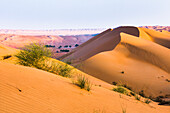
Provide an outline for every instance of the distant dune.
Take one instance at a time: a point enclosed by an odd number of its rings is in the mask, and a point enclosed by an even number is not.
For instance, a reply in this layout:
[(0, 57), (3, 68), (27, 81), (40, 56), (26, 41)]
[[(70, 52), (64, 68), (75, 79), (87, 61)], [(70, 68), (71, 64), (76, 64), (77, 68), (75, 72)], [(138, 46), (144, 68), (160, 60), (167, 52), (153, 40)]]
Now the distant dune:
[(67, 54), (60, 58), (64, 60), (71, 60), (73, 65), (80, 65), (78, 68), (85, 72), (89, 74), (105, 81), (109, 83), (115, 82), (128, 85), (130, 87), (134, 90), (139, 92), (143, 90), (146, 95), (155, 97), (160, 96), (166, 96), (170, 94), (170, 83), (165, 80), (170, 80), (170, 52), (169, 48), (170, 44), (169, 39), (170, 41), (170, 35), (168, 34), (146, 29), (134, 27), (120, 27), (113, 30), (110, 29), (94, 37), (80, 46), (78, 47), (69, 54)]

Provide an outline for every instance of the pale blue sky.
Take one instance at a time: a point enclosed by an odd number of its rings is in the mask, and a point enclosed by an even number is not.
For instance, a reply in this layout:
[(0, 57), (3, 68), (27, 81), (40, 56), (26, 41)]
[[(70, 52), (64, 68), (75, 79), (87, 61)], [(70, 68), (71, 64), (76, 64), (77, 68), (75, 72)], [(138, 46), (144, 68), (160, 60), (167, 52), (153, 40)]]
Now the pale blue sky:
[(170, 25), (170, 0), (0, 0), (0, 29), (45, 29), (67, 29), (90, 28), (111, 28), (124, 25), (131, 25), (135, 26), (148, 25)]

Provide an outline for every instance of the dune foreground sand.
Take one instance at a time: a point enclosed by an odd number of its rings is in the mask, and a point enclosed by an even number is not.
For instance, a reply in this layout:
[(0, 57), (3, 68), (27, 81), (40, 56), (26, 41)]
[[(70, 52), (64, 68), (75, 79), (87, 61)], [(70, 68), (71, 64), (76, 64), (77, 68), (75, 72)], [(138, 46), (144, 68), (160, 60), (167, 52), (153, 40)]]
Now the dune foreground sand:
[[(156, 102), (152, 102), (148, 104), (135, 100), (134, 97), (130, 97), (125, 95), (120, 95), (120, 94), (103, 87), (93, 86), (91, 91), (89, 92), (80, 88), (72, 83), (70, 79), (59, 76), (40, 70), (28, 67), (21, 66), (2, 62), (0, 62), (0, 81), (1, 79), (0, 86), (0, 112), (3, 113), (97, 113), (122, 113), (122, 109), (126, 109), (127, 113), (169, 113), (170, 111), (169, 106), (159, 106)], [(108, 84), (96, 79), (92, 79), (95, 81), (98, 81), (99, 84)]]
[(63, 56), (59, 59), (66, 60), (70, 60), (74, 66), (76, 66), (82, 71), (107, 82), (111, 84), (117, 82), (115, 83), (123, 84), (129, 87), (133, 90), (137, 92), (142, 92), (146, 95), (154, 98), (158, 96), (162, 96), (169, 97), (170, 95), (170, 49), (169, 51), (170, 43), (170, 34), (163, 32), (162, 33), (157, 31), (149, 30), (144, 28), (130, 27), (120, 27), (113, 30), (109, 29), (87, 41), (75, 49), (70, 53)]

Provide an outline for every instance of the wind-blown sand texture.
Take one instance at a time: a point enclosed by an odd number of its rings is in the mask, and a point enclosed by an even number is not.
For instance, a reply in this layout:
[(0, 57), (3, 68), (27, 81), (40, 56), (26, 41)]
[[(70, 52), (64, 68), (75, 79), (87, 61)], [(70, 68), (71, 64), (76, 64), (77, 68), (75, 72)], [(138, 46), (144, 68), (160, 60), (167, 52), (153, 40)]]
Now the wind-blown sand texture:
[(130, 27), (120, 27), (113, 30), (109, 29), (102, 33), (94, 37), (80, 46), (78, 47), (69, 54), (67, 54), (60, 58), (64, 60), (71, 60), (73, 65), (82, 65), (77, 68), (95, 77), (103, 80), (107, 82), (112, 84), (112, 82), (117, 82), (121, 84), (125, 84), (132, 88), (135, 91), (139, 91), (143, 90), (146, 95), (154, 97), (161, 96), (168, 96), (170, 93), (170, 83), (166, 79), (170, 80), (170, 49), (169, 51), (170, 43), (170, 35), (164, 32), (162, 33), (157, 31), (149, 30), (144, 28)]
[[(170, 111), (169, 106), (160, 106), (153, 102), (149, 104), (149, 105), (138, 101), (133, 98), (135, 97), (130, 97), (123, 95), (120, 96), (120, 94), (105, 88), (97, 86), (93, 86), (92, 90), (89, 92), (80, 88), (72, 83), (70, 79), (64, 78), (44, 71), (28, 67), (5, 63), (0, 62), (0, 81), (1, 79), (0, 86), (0, 112), (3, 113), (93, 113), (97, 112), (114, 113), (122, 113), (122, 108), (131, 113), (169, 113)], [(98, 81), (99, 84), (108, 84), (94, 78), (93, 81)]]

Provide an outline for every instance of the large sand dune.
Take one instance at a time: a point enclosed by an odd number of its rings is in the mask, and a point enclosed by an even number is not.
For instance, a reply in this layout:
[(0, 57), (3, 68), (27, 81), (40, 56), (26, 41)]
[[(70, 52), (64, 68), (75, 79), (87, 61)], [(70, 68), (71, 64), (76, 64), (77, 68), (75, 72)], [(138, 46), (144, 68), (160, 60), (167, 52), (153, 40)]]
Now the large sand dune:
[(77, 48), (70, 54), (64, 56), (60, 59), (68, 60), (72, 60), (73, 65), (82, 64), (78, 68), (87, 73), (105, 81), (109, 83), (116, 82), (122, 83), (127, 85), (133, 89), (133, 90), (138, 91), (144, 90), (144, 93), (148, 96), (154, 96), (152, 97), (170, 95), (170, 83), (165, 80), (170, 80), (170, 52), (169, 47), (170, 43), (169, 41), (170, 37), (169, 34), (159, 32), (135, 27), (120, 27), (113, 30), (109, 29), (101, 34), (93, 38), (86, 42), (81, 46)]
[[(123, 95), (120, 98), (119, 94), (103, 87), (93, 86), (91, 92), (86, 91), (81, 89), (72, 83), (70, 79), (64, 78), (47, 72), (32, 68), (5, 63), (0, 62), (0, 81), (1, 79), (0, 86), (0, 112), (3, 113), (94, 113), (98, 112), (113, 113), (122, 113), (122, 108), (126, 109), (127, 113), (144, 113), (142, 112), (149, 113), (169, 113), (170, 111), (169, 107), (165, 106), (159, 106), (153, 102), (149, 104), (149, 105), (138, 101), (133, 98), (135, 97), (130, 97)], [(93, 78), (93, 81), (98, 81), (99, 84), (107, 84), (103, 82)]]

